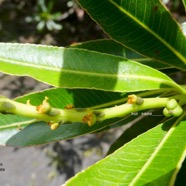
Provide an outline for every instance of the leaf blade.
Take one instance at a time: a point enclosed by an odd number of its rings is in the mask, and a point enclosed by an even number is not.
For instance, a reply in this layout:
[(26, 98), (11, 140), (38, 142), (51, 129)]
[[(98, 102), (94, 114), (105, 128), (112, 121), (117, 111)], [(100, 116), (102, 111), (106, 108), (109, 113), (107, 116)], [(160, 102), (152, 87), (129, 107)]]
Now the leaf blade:
[(149, 67), (130, 60), (115, 56), (81, 49), (67, 49), (60, 47), (55, 47), (39, 45), (25, 44), (7, 44), (0, 43), (0, 63), (1, 61), (0, 71), (16, 75), (28, 75), (34, 78), (52, 85), (67, 88), (82, 88), (95, 89), (119, 92), (126, 92), (148, 90), (158, 89), (162, 87), (175, 87), (179, 89), (181, 88), (167, 76), (158, 71)]
[(185, 10), (186, 12), (186, 0), (182, 0)]
[(99, 40), (95, 40), (81, 43), (79, 43), (68, 47), (71, 48), (78, 48), (90, 50), (113, 55), (120, 56), (124, 58), (130, 59), (130, 60), (139, 62), (145, 65), (152, 67), (156, 69), (165, 69), (170, 68), (172, 67), (166, 64), (144, 57), (133, 51), (127, 48), (111, 39), (97, 39)]
[(183, 34), (178, 24), (172, 18), (168, 11), (160, 1), (151, 1), (145, 0), (136, 1), (134, 0), (130, 1), (108, 0), (100, 1), (99, 3), (92, 0), (87, 1), (79, 0), (80, 5), (92, 16), (92, 18), (100, 24), (106, 33), (108, 33), (112, 38), (126, 46), (144, 55), (149, 57), (160, 61), (165, 62), (175, 67), (182, 69), (183, 63), (185, 70), (186, 58), (186, 39)]
[[(176, 119), (175, 118), (166, 122), (162, 125), (158, 125), (158, 126), (141, 135), (118, 150), (114, 153), (97, 163), (81, 173), (77, 174), (77, 175), (66, 182), (66, 186), (80, 185), (116, 185), (141, 185), (150, 184), (165, 185), (169, 185), (170, 179), (174, 177), (174, 172), (181, 167), (178, 167), (178, 162), (184, 160), (183, 154), (184, 154), (186, 146), (186, 142), (180, 139), (185, 138), (186, 134), (185, 119), (179, 122), (180, 125), (174, 126)], [(169, 130), (172, 130), (171, 135)], [(162, 142), (164, 143), (162, 147)], [(157, 148), (161, 148), (157, 150)]]

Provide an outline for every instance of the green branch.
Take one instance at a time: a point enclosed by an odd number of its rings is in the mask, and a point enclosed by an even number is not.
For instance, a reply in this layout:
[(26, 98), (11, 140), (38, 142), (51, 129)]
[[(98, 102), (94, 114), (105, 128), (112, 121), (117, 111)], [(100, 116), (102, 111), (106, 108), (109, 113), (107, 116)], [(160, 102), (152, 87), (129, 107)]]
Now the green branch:
[[(9, 99), (5, 97), (0, 97), (0, 112), (5, 114), (9, 113), (28, 117), (39, 121), (43, 121), (49, 124), (52, 130), (56, 129), (60, 124), (72, 122), (80, 122), (85, 123), (91, 126), (97, 122), (103, 121), (109, 119), (117, 117), (123, 117), (131, 113), (140, 111), (145, 110), (159, 108), (166, 108), (168, 113), (167, 116), (179, 116), (182, 112), (181, 106), (186, 104), (186, 95), (181, 94), (183, 95), (179, 95), (166, 98), (146, 98), (142, 99), (142, 98), (135, 95), (129, 95), (127, 103), (112, 107), (108, 108), (100, 109), (82, 109), (74, 108), (70, 105), (63, 109), (53, 108), (49, 105), (47, 96), (43, 101), (41, 105), (36, 106), (30, 105), (29, 101), (25, 104), (14, 101)], [(174, 107), (170, 106), (170, 105), (173, 99)], [(179, 113), (176, 111), (179, 110)]]

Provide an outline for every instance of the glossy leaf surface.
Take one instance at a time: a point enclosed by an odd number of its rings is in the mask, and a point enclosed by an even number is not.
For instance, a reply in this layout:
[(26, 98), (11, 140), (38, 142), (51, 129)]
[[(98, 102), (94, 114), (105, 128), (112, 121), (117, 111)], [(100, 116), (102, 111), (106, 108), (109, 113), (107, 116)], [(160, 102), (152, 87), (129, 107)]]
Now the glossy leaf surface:
[(68, 186), (76, 186), (74, 185), (82, 186), (87, 185), (91, 186), (98, 185), (116, 186), (123, 185), (129, 186), (150, 185), (173, 185), (175, 180), (176, 173), (180, 168), (181, 163), (185, 157), (185, 152), (186, 144), (185, 140), (186, 134), (186, 120), (184, 119), (181, 121), (175, 121), (178, 120), (174, 118), (154, 128), (139, 136), (99, 162), (93, 165), (86, 170), (78, 174), (67, 182), (65, 185)]
[(174, 87), (179, 88), (170, 78), (158, 71), (142, 64), (128, 60), (118, 56), (115, 56), (82, 49), (67, 49), (59, 47), (46, 46), (26, 44), (10, 44), (0, 43), (0, 71), (6, 73), (17, 75), (27, 75), (39, 80), (55, 86), (59, 86), (67, 88), (81, 88), (105, 90), (119, 92), (126, 92), (148, 90), (156, 89), (164, 87)]
[(101, 25), (105, 32), (114, 39), (124, 45), (144, 55), (156, 60), (168, 63), (168, 64), (181, 69), (186, 69), (186, 38), (183, 34), (179, 26), (165, 7), (159, 0), (137, 0), (139, 1), (133, 0), (128, 1), (124, 0), (104, 0), (100, 1), (90, 0), (77, 0), (80, 4), (90, 15), (97, 23)]

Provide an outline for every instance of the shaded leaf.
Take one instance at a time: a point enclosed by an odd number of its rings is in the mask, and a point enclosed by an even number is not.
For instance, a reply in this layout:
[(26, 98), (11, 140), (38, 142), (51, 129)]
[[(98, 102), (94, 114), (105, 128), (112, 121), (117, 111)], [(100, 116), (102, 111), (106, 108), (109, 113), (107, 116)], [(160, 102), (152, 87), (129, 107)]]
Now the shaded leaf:
[(186, 0), (182, 0), (183, 4), (185, 8), (185, 12), (186, 10)]
[(164, 69), (171, 68), (171, 66), (167, 64), (152, 60), (137, 53), (132, 50), (129, 49), (119, 43), (118, 43), (111, 39), (99, 39), (97, 40), (89, 41), (81, 43), (80, 43), (70, 46), (70, 48), (77, 48), (90, 50), (95, 51), (102, 53), (110, 54), (118, 56), (142, 63), (142, 64), (158, 69)]
[(115, 40), (126, 46), (131, 49), (151, 58), (159, 61), (168, 63), (168, 64), (181, 69), (186, 69), (186, 38), (183, 34), (178, 24), (172, 17), (170, 13), (160, 1), (156, 0), (152, 1), (146, 0), (132, 0), (128, 1), (122, 0), (104, 0), (100, 1), (90, 0), (86, 1), (82, 0), (77, 0), (80, 4), (90, 15), (104, 30), (107, 33)]

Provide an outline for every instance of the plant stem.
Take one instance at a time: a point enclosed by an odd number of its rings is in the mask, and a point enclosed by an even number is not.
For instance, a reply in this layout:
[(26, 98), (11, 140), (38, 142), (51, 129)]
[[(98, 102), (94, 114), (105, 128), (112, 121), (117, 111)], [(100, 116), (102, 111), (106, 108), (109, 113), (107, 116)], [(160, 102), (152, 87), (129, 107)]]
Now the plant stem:
[[(36, 119), (41, 121), (50, 122), (59, 122), (63, 121), (68, 122), (66, 121), (75, 122), (82, 122), (82, 118), (89, 112), (86, 110), (80, 112), (74, 109), (69, 110), (65, 109), (55, 109), (60, 113), (55, 116), (50, 116), (46, 114), (38, 113), (38, 112), (36, 108), (38, 107), (30, 105), (29, 104), (25, 104), (14, 101), (7, 98), (0, 98), (0, 112), (2, 112), (14, 114), (23, 116)], [(16, 109), (7, 107), (11, 105), (15, 107), (15, 108)], [(6, 103), (10, 104), (6, 106), (2, 105)]]
[[(37, 111), (38, 106), (32, 106), (34, 105), (20, 103), (9, 99), (8, 98), (0, 97), (0, 112), (3, 113), (9, 113), (24, 116), (35, 119), (35, 120), (40, 121), (44, 121), (48, 123), (57, 123), (78, 122), (85, 123), (91, 126), (95, 123), (98, 122), (113, 118), (119, 117), (123, 117), (131, 113), (149, 109), (162, 108), (166, 107), (167, 104), (170, 99), (176, 99), (181, 106), (186, 104), (186, 97), (185, 93), (180, 95), (172, 96), (173, 97), (161, 98), (144, 98), (142, 104), (135, 104), (137, 103), (131, 104), (127, 103), (109, 108), (97, 109), (80, 109), (76, 108), (70, 109), (63, 109), (51, 108), (51, 112), (45, 113), (41, 113)], [(46, 103), (47, 99), (45, 99), (42, 105), (39, 106), (48, 106)]]
[(174, 96), (167, 98), (145, 98), (143, 104), (139, 105), (135, 104), (128, 104), (128, 103), (113, 107), (109, 108), (101, 109), (98, 111), (103, 112), (104, 112), (105, 115), (104, 116), (102, 119), (104, 120), (117, 117), (123, 117), (133, 112), (135, 112), (143, 110), (158, 108), (162, 108), (166, 107), (167, 103), (170, 99), (178, 99), (180, 104), (181, 105), (182, 105), (186, 104), (186, 95), (176, 95), (178, 96)]
[[(149, 91), (144, 92), (135, 94), (140, 97), (146, 97), (155, 95), (159, 95), (157, 96), (162, 95), (160, 94), (167, 92), (165, 93), (173, 92), (176, 90), (173, 88), (166, 89), (165, 87), (165, 89), (161, 89)], [(128, 98), (126, 97), (124, 98), (110, 102), (94, 106), (89, 108), (90, 109), (98, 109), (107, 107), (119, 104), (122, 104), (126, 102)]]
[(110, 108), (102, 109), (100, 109), (100, 111), (105, 113), (103, 120), (112, 118), (117, 117), (122, 117), (127, 115), (133, 112), (155, 108), (161, 108), (165, 107), (169, 99), (170, 98), (146, 98), (143, 103), (142, 105), (132, 104), (128, 104), (128, 103), (121, 105)]
[(180, 93), (185, 94), (186, 94), (186, 90), (181, 86), (176, 83), (174, 83), (174, 86)]

